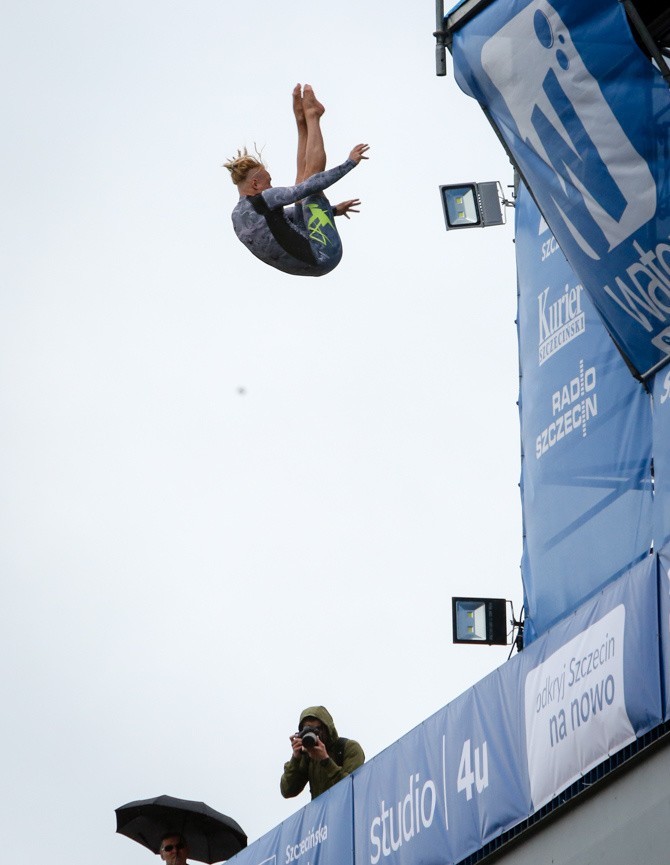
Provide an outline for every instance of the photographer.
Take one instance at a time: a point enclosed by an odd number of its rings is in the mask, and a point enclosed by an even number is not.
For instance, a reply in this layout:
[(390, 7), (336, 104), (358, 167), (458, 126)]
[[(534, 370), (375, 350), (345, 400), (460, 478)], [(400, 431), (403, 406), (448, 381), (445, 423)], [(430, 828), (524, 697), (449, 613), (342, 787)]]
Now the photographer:
[(297, 796), (308, 782), (312, 799), (324, 792), (364, 763), (365, 755), (359, 743), (351, 739), (339, 737), (331, 715), (323, 706), (314, 706), (306, 709), (301, 714), (297, 732), (290, 736), (292, 751), (291, 759), (285, 763), (280, 785), (281, 794), (286, 798)]

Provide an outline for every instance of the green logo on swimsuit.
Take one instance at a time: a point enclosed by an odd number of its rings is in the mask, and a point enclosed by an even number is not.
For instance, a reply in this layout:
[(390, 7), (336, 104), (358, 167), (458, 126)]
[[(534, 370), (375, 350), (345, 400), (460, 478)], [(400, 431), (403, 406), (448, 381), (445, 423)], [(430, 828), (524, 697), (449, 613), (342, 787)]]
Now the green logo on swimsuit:
[(311, 238), (325, 246), (330, 242), (325, 234), (322, 230), (324, 226), (331, 226), (334, 230), (334, 225), (326, 212), (318, 204), (307, 204), (311, 214), (307, 227)]

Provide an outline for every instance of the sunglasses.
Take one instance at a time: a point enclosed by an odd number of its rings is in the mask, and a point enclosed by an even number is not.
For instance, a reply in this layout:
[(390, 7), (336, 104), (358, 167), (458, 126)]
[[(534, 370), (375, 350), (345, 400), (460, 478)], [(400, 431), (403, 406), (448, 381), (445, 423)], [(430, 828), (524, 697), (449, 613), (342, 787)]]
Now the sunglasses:
[(171, 844), (166, 845), (162, 848), (164, 852), (172, 852), (174, 849), (181, 850), (185, 848), (185, 844), (182, 842), (180, 842), (175, 845)]

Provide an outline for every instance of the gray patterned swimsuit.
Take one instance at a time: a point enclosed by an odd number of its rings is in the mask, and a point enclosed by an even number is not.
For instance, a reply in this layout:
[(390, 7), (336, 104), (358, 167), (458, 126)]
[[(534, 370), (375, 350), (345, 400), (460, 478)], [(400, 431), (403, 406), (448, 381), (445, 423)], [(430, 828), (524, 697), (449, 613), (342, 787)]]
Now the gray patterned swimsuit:
[(335, 269), (342, 256), (342, 244), (334, 223), (334, 214), (328, 199), (321, 193), (355, 167), (357, 163), (348, 158), (343, 164), (312, 176), (302, 183), (291, 187), (272, 187), (255, 196), (242, 196), (233, 211), (232, 218), (235, 233), (254, 255), (264, 262), (290, 275), (321, 276)]

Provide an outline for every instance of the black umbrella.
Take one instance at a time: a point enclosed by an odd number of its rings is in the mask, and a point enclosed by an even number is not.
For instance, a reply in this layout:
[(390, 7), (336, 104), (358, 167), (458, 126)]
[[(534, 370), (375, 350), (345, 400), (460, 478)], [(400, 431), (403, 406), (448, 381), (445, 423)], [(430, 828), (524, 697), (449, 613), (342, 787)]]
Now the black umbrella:
[(190, 858), (210, 864), (227, 859), (247, 846), (247, 837), (239, 825), (231, 818), (211, 808), (203, 802), (186, 800), (164, 795), (155, 798), (131, 802), (116, 809), (117, 825), (116, 831), (138, 842), (155, 853), (159, 853), (161, 840), (168, 834), (182, 835), (187, 843)]

